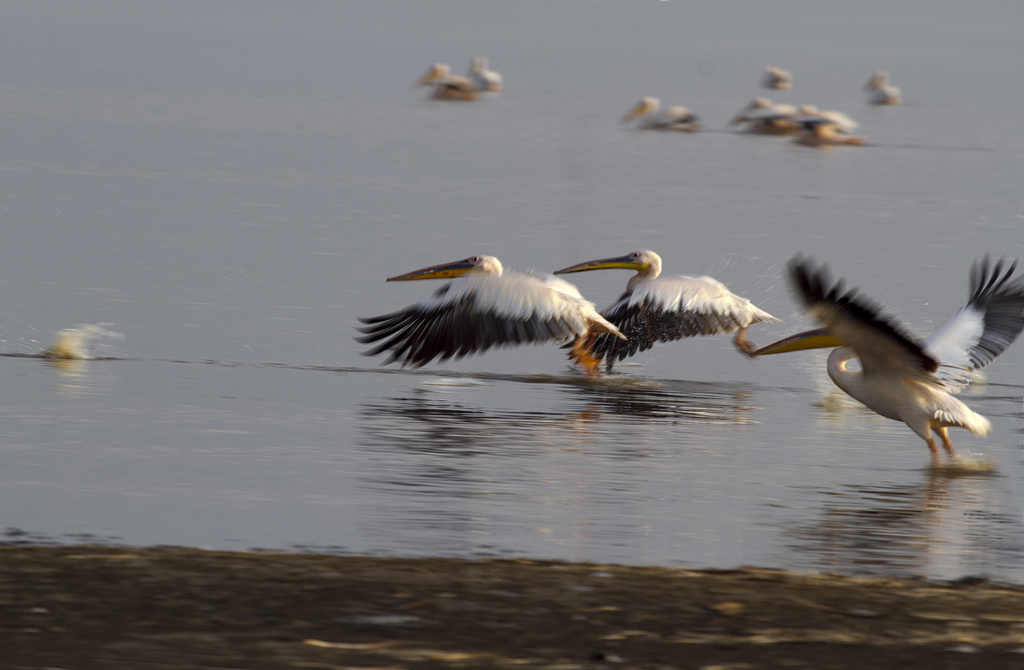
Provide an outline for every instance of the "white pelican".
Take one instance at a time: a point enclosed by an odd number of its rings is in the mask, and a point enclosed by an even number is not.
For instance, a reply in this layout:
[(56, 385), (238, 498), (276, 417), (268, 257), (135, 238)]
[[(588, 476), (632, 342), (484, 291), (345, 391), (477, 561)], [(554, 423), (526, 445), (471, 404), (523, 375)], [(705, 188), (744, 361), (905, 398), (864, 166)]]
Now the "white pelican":
[(801, 129), (801, 125), (795, 119), (798, 113), (797, 107), (787, 104), (777, 104), (766, 98), (756, 98), (741, 110), (729, 121), (728, 126), (733, 126), (743, 123), (747, 124), (747, 132), (758, 134), (785, 134), (794, 133)]
[(666, 342), (692, 336), (722, 334), (737, 331), (735, 342), (743, 351), (752, 350), (745, 340), (745, 330), (753, 323), (778, 320), (745, 299), (734, 294), (722, 283), (708, 276), (696, 277), (682, 276), (666, 278), (659, 277), (662, 263), (659, 255), (652, 251), (636, 251), (625, 256), (589, 261), (558, 270), (553, 274), (561, 274), (609, 268), (631, 269), (638, 271), (627, 283), (627, 290), (617, 301), (603, 312), (604, 316), (620, 330), (626, 338), (623, 342), (606, 336), (597, 337), (593, 350), (597, 359), (605, 358), (606, 371), (610, 372), (615, 361), (649, 349), (657, 342)]
[(790, 72), (780, 68), (772, 66), (765, 67), (762, 83), (765, 88), (774, 89), (790, 89), (792, 86), (792, 76)]
[(864, 87), (865, 90), (870, 92), (869, 99), (869, 104), (882, 105), (897, 105), (901, 104), (901, 94), (899, 88), (888, 83), (889, 73), (882, 71), (878, 71), (871, 78)]
[(366, 326), (357, 329), (366, 335), (355, 338), (362, 343), (382, 342), (364, 354), (372, 356), (390, 350), (390, 357), (385, 364), (400, 360), (403, 366), (419, 367), (438, 357), (442, 361), (484, 351), (491, 347), (535, 343), (574, 341), (571, 358), (592, 377), (599, 374), (599, 358), (592, 357), (590, 348), (598, 334), (605, 333), (624, 339), (617, 328), (599, 314), (592, 303), (584, 299), (575, 286), (557, 277), (504, 271), (499, 259), (489, 256), (473, 256), (463, 260), (432, 266), (390, 278), (386, 281), (405, 281), (435, 278), (455, 278), (452, 282), (439, 289), (431, 298), (393, 313), (361, 320)]
[(692, 132), (701, 129), (699, 118), (690, 112), (686, 107), (676, 106), (660, 109), (660, 101), (653, 97), (643, 97), (619, 122), (626, 123), (639, 118), (638, 128), (649, 130), (668, 130)]
[(859, 126), (856, 122), (844, 113), (837, 111), (822, 111), (811, 105), (803, 105), (794, 119), (803, 128), (794, 142), (811, 146), (858, 145), (863, 145), (864, 139), (850, 134)]
[[(987, 257), (971, 267), (968, 303), (929, 337), (920, 341), (906, 334), (898, 324), (854, 290), (844, 291), (841, 280), (833, 285), (825, 266), (815, 267), (811, 261), (797, 256), (790, 263), (790, 276), (799, 297), (824, 328), (795, 335), (750, 353), (754, 356), (833, 346), (827, 362), (828, 375), (841, 390), (884, 417), (903, 422), (926, 442), (936, 465), (941, 460), (934, 433), (939, 437), (950, 458), (956, 456), (946, 428), (961, 427), (983, 437), (990, 428), (990, 422), (950, 394), (970, 383), (970, 372), (988, 364), (1008, 348), (1024, 328), (1024, 277), (1011, 278), (1017, 262), (1004, 269), (1003, 260), (991, 267)], [(848, 369), (849, 362), (859, 358), (861, 371)]]
[(434, 64), (428, 70), (414, 85), (419, 86), (432, 86), (434, 90), (431, 97), (437, 100), (460, 101), (473, 101), (479, 98), (477, 86), (469, 79), (451, 74), (449, 66), (445, 64)]
[(489, 65), (488, 59), (484, 57), (476, 57), (472, 60), (467, 76), (479, 91), (490, 92), (501, 92), (503, 89), (503, 79), (501, 74), (495, 71), (488, 69)]

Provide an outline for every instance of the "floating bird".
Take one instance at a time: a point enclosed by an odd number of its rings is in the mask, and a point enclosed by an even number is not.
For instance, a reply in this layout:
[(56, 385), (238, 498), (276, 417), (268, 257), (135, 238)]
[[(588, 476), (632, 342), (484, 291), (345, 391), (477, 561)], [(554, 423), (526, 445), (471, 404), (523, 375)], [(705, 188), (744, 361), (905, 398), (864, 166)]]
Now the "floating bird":
[(455, 278), (428, 299), (391, 314), (360, 319), (366, 326), (357, 329), (366, 335), (355, 338), (362, 343), (382, 342), (364, 354), (372, 356), (390, 350), (390, 356), (385, 364), (400, 360), (403, 366), (419, 367), (437, 358), (442, 361), (484, 351), (493, 346), (510, 346), (518, 344), (573, 341), (570, 357), (590, 376), (599, 376), (599, 360), (590, 353), (594, 340), (601, 334), (624, 338), (617, 328), (598, 313), (591, 302), (585, 300), (573, 285), (559, 278), (511, 271), (505, 273), (499, 259), (489, 256), (474, 256), (458, 261), (432, 266), (390, 278), (386, 281), (405, 281), (438, 278)]
[(597, 336), (593, 349), (596, 359), (605, 359), (606, 371), (610, 372), (615, 361), (649, 349), (657, 342), (666, 342), (692, 336), (722, 334), (738, 331), (735, 337), (736, 345), (743, 350), (752, 350), (745, 339), (745, 331), (753, 323), (778, 320), (745, 299), (734, 294), (722, 283), (710, 277), (659, 277), (662, 264), (660, 256), (652, 251), (637, 251), (624, 256), (590, 261), (557, 270), (554, 275), (593, 270), (615, 268), (636, 270), (637, 274), (629, 279), (626, 292), (616, 302), (603, 312), (604, 316), (620, 330), (627, 339), (619, 340), (601, 335)]
[(864, 87), (865, 90), (870, 92), (869, 99), (869, 104), (882, 105), (897, 105), (901, 104), (901, 94), (899, 88), (888, 83), (889, 73), (882, 71), (878, 71), (871, 78)]
[(489, 65), (488, 59), (484, 57), (475, 57), (472, 61), (467, 77), (479, 91), (488, 92), (501, 92), (503, 89), (503, 79), (501, 74), (495, 71), (488, 69)]
[[(947, 427), (962, 427), (979, 436), (985, 436), (991, 424), (951, 394), (970, 383), (970, 373), (985, 366), (1007, 349), (1024, 328), (1024, 277), (1011, 278), (1016, 267), (1016, 261), (1004, 270), (1003, 260), (991, 265), (987, 257), (971, 266), (968, 303), (949, 320), (925, 340), (917, 340), (855, 290), (844, 291), (841, 281), (833, 283), (825, 266), (815, 267), (812, 261), (798, 256), (790, 262), (790, 277), (799, 298), (824, 328), (792, 336), (750, 353), (755, 356), (826, 347), (838, 347), (830, 353), (827, 363), (828, 375), (839, 388), (880, 415), (903, 422), (927, 443), (934, 463), (941, 461), (935, 432), (951, 459), (956, 457)], [(860, 370), (849, 370), (848, 365), (859, 358)]]
[(743, 123), (747, 124), (746, 132), (758, 134), (787, 134), (794, 133), (801, 129), (802, 125), (795, 120), (799, 110), (793, 106), (786, 104), (777, 104), (766, 98), (756, 98), (743, 108), (729, 121), (728, 125), (733, 126)]
[(701, 129), (699, 118), (690, 112), (686, 107), (676, 106), (660, 109), (660, 101), (653, 97), (643, 97), (619, 122), (626, 123), (639, 118), (638, 127), (647, 130), (659, 130), (692, 132)]
[(765, 67), (762, 83), (765, 88), (774, 89), (788, 89), (792, 88), (792, 76), (790, 72), (780, 68), (772, 66)]
[(450, 67), (445, 64), (434, 64), (428, 70), (414, 85), (419, 86), (432, 86), (434, 90), (431, 96), (435, 100), (458, 101), (473, 101), (479, 99), (479, 91), (470, 79), (450, 74)]
[(859, 125), (844, 113), (837, 111), (822, 111), (811, 105), (805, 105), (800, 107), (794, 119), (802, 128), (794, 142), (811, 146), (862, 145), (864, 140), (851, 134)]

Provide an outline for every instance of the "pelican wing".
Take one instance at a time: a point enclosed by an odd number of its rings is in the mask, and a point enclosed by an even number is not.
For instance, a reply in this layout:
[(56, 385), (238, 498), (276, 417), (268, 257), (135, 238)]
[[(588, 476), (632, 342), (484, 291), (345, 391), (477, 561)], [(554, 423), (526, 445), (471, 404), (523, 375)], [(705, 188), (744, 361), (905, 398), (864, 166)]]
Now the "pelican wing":
[(998, 260), (993, 267), (987, 257), (972, 265), (970, 276), (970, 297), (967, 304), (924, 341), (924, 348), (943, 365), (939, 375), (952, 387), (961, 387), (969, 381), (968, 372), (981, 368), (989, 364), (1012, 344), (1024, 328), (1024, 277), (1011, 278), (1016, 268), (1016, 261), (1004, 271), (1004, 260)]
[(374, 355), (390, 350), (390, 357), (385, 363), (401, 361), (402, 365), (419, 367), (438, 357), (441, 361), (483, 351), (495, 346), (508, 346), (529, 343), (560, 342), (584, 335), (594, 321), (604, 322), (591, 303), (581, 298), (575, 287), (557, 278), (553, 281), (530, 274), (507, 272), (503, 275), (467, 274), (442, 287), (429, 299), (394, 313), (359, 319), (366, 325), (358, 329), (365, 335), (355, 338), (362, 343), (379, 343), (364, 355)]
[(756, 307), (748, 300), (731, 293), (725, 285), (710, 277), (684, 277), (664, 278), (641, 283), (621, 296), (617, 302), (605, 311), (604, 316), (628, 338), (623, 340), (601, 335), (594, 346), (594, 353), (609, 364), (653, 347), (654, 343), (672, 341), (688, 337), (729, 333), (759, 321), (774, 321), (774, 317)]
[(895, 374), (902, 370), (906, 377), (935, 382), (933, 375), (939, 367), (938, 361), (913, 339), (890, 317), (853, 289), (844, 292), (841, 280), (833, 284), (825, 266), (814, 268), (808, 260), (798, 257), (790, 263), (791, 280), (801, 299), (815, 317), (831, 334), (844, 342), (856, 352), (860, 360), (864, 376)]

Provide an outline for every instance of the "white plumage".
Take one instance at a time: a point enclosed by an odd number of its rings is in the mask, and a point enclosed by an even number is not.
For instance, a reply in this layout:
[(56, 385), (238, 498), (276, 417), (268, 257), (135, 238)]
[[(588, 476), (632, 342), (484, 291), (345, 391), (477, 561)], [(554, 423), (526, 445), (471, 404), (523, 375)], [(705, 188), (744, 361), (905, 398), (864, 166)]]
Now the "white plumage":
[(673, 106), (662, 109), (658, 98), (644, 97), (621, 119), (620, 123), (627, 123), (638, 118), (638, 127), (647, 130), (669, 130), (691, 132), (701, 129), (699, 118), (690, 112), (685, 106)]

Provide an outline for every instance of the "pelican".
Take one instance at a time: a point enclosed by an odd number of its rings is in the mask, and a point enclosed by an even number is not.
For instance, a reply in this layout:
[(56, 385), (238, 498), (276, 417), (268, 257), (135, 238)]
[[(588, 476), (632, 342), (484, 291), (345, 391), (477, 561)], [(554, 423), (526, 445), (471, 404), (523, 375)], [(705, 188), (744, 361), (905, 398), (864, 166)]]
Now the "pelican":
[(692, 132), (701, 129), (699, 118), (690, 112), (686, 107), (676, 106), (660, 109), (660, 101), (653, 97), (643, 97), (619, 122), (626, 123), (639, 118), (638, 128), (649, 130), (670, 130)]
[(745, 341), (745, 331), (753, 323), (778, 320), (745, 299), (734, 294), (722, 283), (708, 276), (659, 278), (662, 262), (660, 256), (652, 251), (636, 251), (624, 256), (585, 262), (555, 271), (555, 275), (593, 270), (615, 268), (637, 270), (636, 274), (628, 280), (626, 293), (602, 313), (628, 338), (621, 342), (606, 336), (597, 336), (593, 349), (596, 359), (604, 358), (607, 372), (611, 371), (615, 361), (649, 349), (657, 342), (666, 342), (692, 336), (722, 334), (736, 331), (735, 344), (745, 352), (754, 349)]
[[(920, 341), (907, 334), (902, 327), (854, 290), (844, 292), (841, 280), (833, 284), (825, 266), (815, 267), (811, 260), (796, 256), (790, 263), (790, 278), (801, 301), (825, 328), (795, 335), (752, 352), (751, 357), (813, 348), (836, 347), (827, 358), (827, 374), (841, 390), (882, 416), (903, 422), (927, 443), (934, 464), (940, 463), (940, 452), (934, 434), (939, 437), (950, 459), (956, 456), (947, 428), (960, 426), (981, 437), (990, 430), (990, 423), (951, 394), (970, 383), (970, 373), (987, 365), (1009, 347), (1024, 328), (1024, 277), (1012, 278), (1017, 262), (1005, 269), (1003, 260), (991, 265), (987, 257), (971, 266), (968, 303), (929, 337)], [(847, 365), (859, 358), (860, 370), (850, 370)]]
[(774, 89), (790, 89), (792, 86), (792, 76), (790, 72), (780, 68), (772, 66), (765, 67), (762, 83), (765, 88)]
[(747, 132), (759, 134), (787, 134), (796, 132), (802, 127), (795, 119), (798, 111), (794, 106), (787, 104), (777, 104), (766, 98), (756, 98), (733, 117), (727, 125), (734, 126), (743, 123), (747, 124)]
[(811, 146), (862, 145), (864, 140), (851, 134), (859, 125), (848, 116), (840, 111), (822, 111), (811, 105), (803, 105), (794, 119), (803, 128), (794, 142)]
[(489, 65), (488, 59), (484, 57), (475, 57), (472, 61), (467, 77), (479, 91), (490, 92), (501, 92), (503, 89), (503, 82), (502, 75), (495, 71), (488, 69)]
[(899, 88), (888, 83), (889, 73), (882, 71), (878, 71), (871, 78), (864, 87), (865, 90), (870, 92), (869, 99), (869, 104), (882, 105), (897, 105), (901, 104), (901, 94)]
[(473, 256), (462, 260), (433, 266), (388, 278), (387, 281), (406, 281), (436, 278), (455, 278), (428, 299), (396, 312), (359, 320), (367, 326), (357, 328), (365, 335), (355, 338), (363, 344), (383, 341), (364, 354), (372, 356), (390, 350), (388, 364), (400, 359), (403, 366), (419, 367), (438, 357), (442, 361), (484, 351), (493, 346), (512, 346), (517, 344), (573, 341), (571, 357), (590, 377), (599, 375), (599, 360), (590, 352), (599, 333), (624, 338), (617, 328), (598, 313), (591, 302), (585, 300), (573, 285), (557, 277), (505, 271), (499, 260), (491, 256)]
[(449, 65), (437, 63), (431, 66), (428, 70), (414, 85), (419, 86), (432, 86), (434, 90), (431, 97), (436, 100), (459, 101), (473, 101), (479, 98), (477, 87), (469, 79), (451, 74)]

